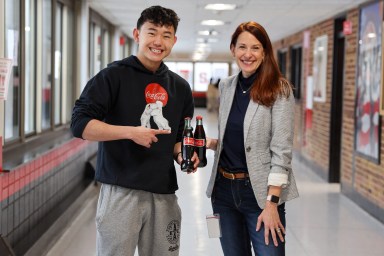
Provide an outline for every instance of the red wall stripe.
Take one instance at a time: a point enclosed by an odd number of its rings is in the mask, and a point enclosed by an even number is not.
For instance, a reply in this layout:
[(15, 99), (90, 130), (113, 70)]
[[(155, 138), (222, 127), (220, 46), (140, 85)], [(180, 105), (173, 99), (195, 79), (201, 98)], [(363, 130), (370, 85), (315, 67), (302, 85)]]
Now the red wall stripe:
[(50, 171), (66, 161), (71, 157), (76, 154), (77, 154), (91, 143), (91, 142), (75, 138), (60, 146), (50, 150), (30, 161), (17, 167), (9, 172), (0, 173), (0, 201), (2, 201), (15, 193), (20, 190), (24, 187)]

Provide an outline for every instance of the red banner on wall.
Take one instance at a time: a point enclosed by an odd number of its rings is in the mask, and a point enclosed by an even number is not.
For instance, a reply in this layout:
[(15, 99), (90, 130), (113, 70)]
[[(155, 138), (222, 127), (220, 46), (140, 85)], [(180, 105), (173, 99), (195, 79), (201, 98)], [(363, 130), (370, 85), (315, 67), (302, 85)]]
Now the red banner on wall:
[(348, 35), (352, 34), (352, 22), (348, 20), (345, 20), (343, 23), (343, 31), (344, 35)]

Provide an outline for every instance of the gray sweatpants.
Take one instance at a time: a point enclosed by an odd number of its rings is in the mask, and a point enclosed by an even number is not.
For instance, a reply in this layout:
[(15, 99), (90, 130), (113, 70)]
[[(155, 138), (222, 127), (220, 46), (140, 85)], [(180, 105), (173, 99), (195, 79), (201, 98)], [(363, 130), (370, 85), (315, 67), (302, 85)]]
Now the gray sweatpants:
[(113, 185), (102, 184), (99, 197), (96, 216), (96, 225), (97, 231), (96, 242), (97, 256), (133, 256), (137, 247), (140, 256), (179, 256), (181, 211), (175, 194), (157, 194), (139, 190), (129, 189)]

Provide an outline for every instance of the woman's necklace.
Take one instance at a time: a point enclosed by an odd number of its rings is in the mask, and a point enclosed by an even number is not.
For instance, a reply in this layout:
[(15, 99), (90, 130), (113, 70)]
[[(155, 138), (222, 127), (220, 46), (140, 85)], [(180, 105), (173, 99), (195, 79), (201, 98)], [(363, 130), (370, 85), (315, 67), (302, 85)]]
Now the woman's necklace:
[(239, 79), (239, 84), (243, 94), (247, 93), (251, 88), (253, 86), (251, 86), (246, 90), (244, 90), (240, 81)]

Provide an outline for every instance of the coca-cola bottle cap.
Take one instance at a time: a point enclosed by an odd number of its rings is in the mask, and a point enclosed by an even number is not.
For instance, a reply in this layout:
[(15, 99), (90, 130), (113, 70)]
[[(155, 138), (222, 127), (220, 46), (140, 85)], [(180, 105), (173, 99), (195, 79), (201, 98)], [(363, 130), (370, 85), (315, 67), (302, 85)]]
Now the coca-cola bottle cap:
[(196, 116), (196, 120), (202, 120), (202, 116), (201, 115), (197, 115), (199, 116)]

